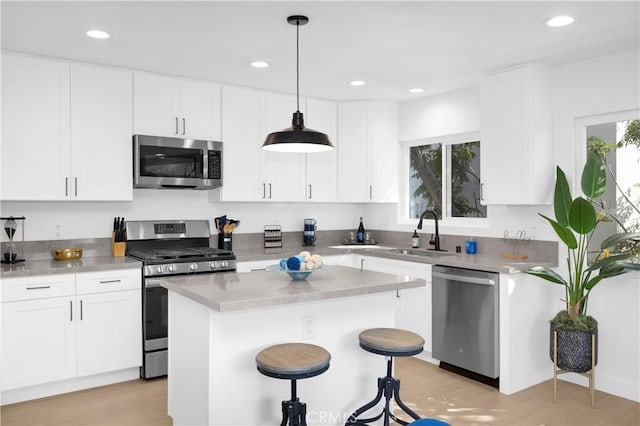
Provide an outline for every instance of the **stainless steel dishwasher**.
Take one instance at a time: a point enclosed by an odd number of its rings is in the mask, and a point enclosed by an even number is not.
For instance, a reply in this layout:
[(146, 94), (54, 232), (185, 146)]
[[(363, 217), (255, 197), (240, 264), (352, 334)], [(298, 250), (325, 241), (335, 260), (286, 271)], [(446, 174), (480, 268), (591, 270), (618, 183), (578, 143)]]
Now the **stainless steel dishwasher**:
[[(499, 303), (499, 274), (489, 272), (436, 265), (432, 268), (432, 356), (441, 361), (442, 367), (454, 366), (496, 380), (499, 375), (499, 317), (498, 313)], [(465, 374), (464, 370), (458, 372)]]

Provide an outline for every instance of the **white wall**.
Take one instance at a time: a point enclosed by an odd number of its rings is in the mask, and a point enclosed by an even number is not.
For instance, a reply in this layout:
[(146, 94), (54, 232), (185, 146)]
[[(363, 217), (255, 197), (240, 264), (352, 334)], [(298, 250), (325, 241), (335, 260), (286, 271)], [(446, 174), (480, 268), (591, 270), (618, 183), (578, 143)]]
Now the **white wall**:
[[(577, 184), (582, 168), (583, 154), (577, 151), (577, 146), (583, 146), (584, 142), (576, 140), (576, 121), (591, 116), (640, 108), (640, 51), (636, 50), (574, 63), (556, 69), (554, 83), (554, 134), (557, 162), (565, 171), (569, 180)], [(596, 387), (600, 390), (640, 402), (640, 273), (630, 273), (625, 275), (605, 280), (594, 289), (589, 302), (588, 313), (599, 321), (599, 362), (596, 368)], [(584, 383), (583, 377), (575, 375), (565, 375), (566, 380)], [(564, 265), (565, 252), (560, 250), (560, 265)]]

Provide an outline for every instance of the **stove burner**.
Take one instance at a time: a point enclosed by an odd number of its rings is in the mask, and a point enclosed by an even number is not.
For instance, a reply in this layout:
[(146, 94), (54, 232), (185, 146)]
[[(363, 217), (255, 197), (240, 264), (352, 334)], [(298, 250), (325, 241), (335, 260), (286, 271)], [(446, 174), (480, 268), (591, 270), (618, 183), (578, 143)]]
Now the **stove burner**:
[(217, 249), (209, 247), (193, 247), (195, 248), (172, 249), (159, 249), (135, 250), (128, 253), (129, 255), (145, 261), (172, 260), (178, 261), (191, 260), (203, 260), (215, 259), (220, 256), (225, 256), (232, 255), (232, 252)]

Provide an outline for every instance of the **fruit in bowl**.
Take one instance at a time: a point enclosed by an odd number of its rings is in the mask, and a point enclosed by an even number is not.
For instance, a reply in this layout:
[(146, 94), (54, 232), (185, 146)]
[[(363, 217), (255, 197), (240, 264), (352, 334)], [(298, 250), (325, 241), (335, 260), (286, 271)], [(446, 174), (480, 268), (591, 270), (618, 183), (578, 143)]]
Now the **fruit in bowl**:
[(321, 256), (317, 254), (311, 255), (308, 251), (304, 251), (299, 254), (285, 259), (282, 259), (278, 265), (272, 265), (265, 268), (268, 270), (277, 270), (286, 272), (293, 280), (306, 280), (311, 273), (316, 270), (323, 268), (323, 260)]

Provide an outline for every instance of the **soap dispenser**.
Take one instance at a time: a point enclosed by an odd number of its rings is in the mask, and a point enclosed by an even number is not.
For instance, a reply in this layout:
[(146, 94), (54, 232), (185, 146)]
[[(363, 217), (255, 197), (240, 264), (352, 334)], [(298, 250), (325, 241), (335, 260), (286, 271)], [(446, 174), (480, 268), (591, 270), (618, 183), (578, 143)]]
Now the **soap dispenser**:
[(420, 238), (418, 234), (417, 235), (417, 230), (414, 229), (414, 232), (412, 236), (411, 243), (412, 248), (419, 248), (420, 244)]

